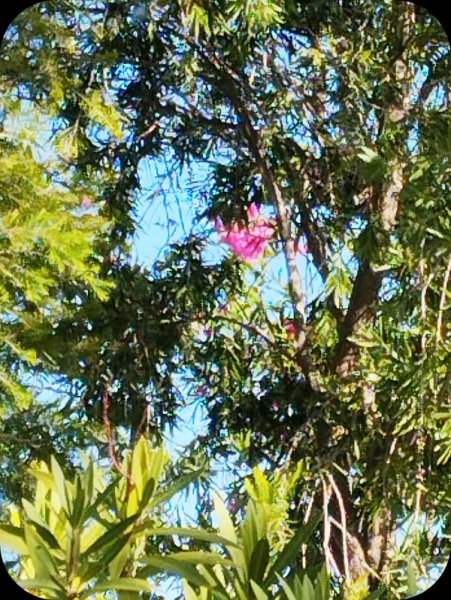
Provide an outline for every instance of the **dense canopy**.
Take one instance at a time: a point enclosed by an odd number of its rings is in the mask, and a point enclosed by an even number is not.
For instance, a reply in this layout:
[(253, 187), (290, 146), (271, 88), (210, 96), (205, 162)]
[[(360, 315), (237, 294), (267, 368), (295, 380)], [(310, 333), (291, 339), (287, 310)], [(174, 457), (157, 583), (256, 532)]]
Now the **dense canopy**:
[[(198, 494), (198, 524), (209, 529), (214, 468), (227, 463), (232, 484), (227, 491), (230, 511), (244, 541), (265, 508), (269, 531), (255, 528), (255, 554), (245, 551), (248, 579), (225, 580), (223, 596), (242, 599), (291, 598), (275, 572), (293, 586), (294, 598), (323, 597), (325, 572), (330, 574), (334, 596), (359, 599), (374, 591), (388, 598), (408, 597), (438, 576), (449, 556), (451, 427), (450, 382), (450, 43), (440, 22), (428, 11), (409, 2), (390, 0), (310, 1), (238, 0), (140, 1), (53, 0), (28, 8), (10, 25), (1, 46), (0, 269), (0, 403), (1, 495), (7, 505), (39, 492), (26, 467), (39, 470), (38, 481), (49, 486), (49, 456), (57, 457), (66, 477), (73, 476), (85, 450), (112, 469), (109, 477), (129, 502), (136, 483), (136, 510), (164, 501), (125, 456), (141, 456), (154, 487), (160, 475), (154, 448), (176, 433), (188, 405), (197, 410), (193, 426), (200, 428), (166, 473), (166, 482), (192, 483)], [(178, 543), (133, 538), (133, 558), (108, 572), (124, 579), (122, 586), (97, 581), (97, 598), (104, 589), (117, 589), (118, 598), (156, 598), (146, 582), (133, 589), (133, 564), (147, 556), (140, 578), (153, 578), (160, 567), (186, 578), (185, 598), (220, 598), (220, 583), (188, 557), (186, 571), (159, 563), (151, 552), (170, 553)], [(99, 516), (104, 528), (115, 513), (121, 533), (132, 524), (129, 503)], [(150, 244), (161, 239), (160, 252), (143, 262), (138, 237)], [(69, 485), (76, 497), (94, 485), (88, 475)], [(291, 538), (290, 557), (284, 565), (275, 558)], [(86, 566), (76, 585), (87, 585), (96, 574)], [(19, 510), (3, 531), (17, 537)], [(163, 222), (161, 236), (148, 216), (154, 214)], [(26, 544), (43, 530), (24, 529)], [(53, 457), (52, 478), (61, 473)], [(163, 508), (155, 519), (168, 524)], [(61, 592), (45, 588), (52, 599)], [(218, 515), (226, 509), (215, 499)]]

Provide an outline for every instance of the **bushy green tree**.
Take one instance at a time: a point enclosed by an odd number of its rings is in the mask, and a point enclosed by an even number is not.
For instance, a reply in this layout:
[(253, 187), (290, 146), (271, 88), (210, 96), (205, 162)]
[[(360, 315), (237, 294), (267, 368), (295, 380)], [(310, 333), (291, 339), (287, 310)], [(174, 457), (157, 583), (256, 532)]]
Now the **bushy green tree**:
[[(100, 180), (99, 213), (114, 225), (101, 250), (109, 258), (103, 270), (116, 285), (107, 302), (83, 294), (75, 316), (57, 315), (55, 343), (46, 350), (59, 371), (78, 384), (90, 416), (102, 420), (102, 399), (111, 394), (111, 423), (128, 427), (134, 438), (147, 414), (146, 399), (151, 398), (152, 418), (148, 420), (156, 435), (168, 424), (174, 424), (183, 399), (177, 394), (176, 377), (191, 385), (209, 417), (209, 435), (197, 440), (209, 457), (226, 456), (238, 450), (246, 465), (304, 465), (292, 511), (299, 517), (315, 506), (324, 517), (315, 542), (347, 596), (363, 597), (382, 580), (395, 598), (415, 592), (419, 576), (448, 558), (446, 537), (431, 538), (431, 525), (449, 528), (449, 316), (449, 42), (438, 20), (412, 3), (398, 1), (300, 2), (221, 0), (213, 2), (73, 2), (38, 4), (15, 20), (3, 43), (2, 80), (10, 95), (45, 107), (56, 123), (56, 149), (66, 157), (65, 176), (77, 183)], [(147, 269), (132, 265), (126, 249), (134, 229), (134, 212), (139, 194), (139, 165), (145, 160), (166, 161), (168, 177), (202, 168), (202, 178), (193, 177), (187, 192), (197, 216), (189, 235), (170, 246), (162, 259)], [(210, 259), (215, 230), (243, 232), (256, 204), (275, 232), (261, 261), (250, 264), (233, 252)], [(285, 261), (279, 300), (268, 299), (269, 259)], [(413, 518), (413, 532), (399, 548), (395, 539), (401, 520)], [(314, 286), (301, 271), (298, 250), (303, 244)], [(66, 354), (61, 340), (70, 338), (74, 351)]]
[[(53, 403), (43, 404), (35, 400), (39, 374), (55, 374), (55, 387), (68, 390), (70, 383), (51, 356), (51, 346), (60, 319), (73, 319), (81, 296), (92, 296), (99, 302), (105, 302), (112, 287), (101, 275), (105, 258), (99, 251), (99, 246), (109, 235), (110, 226), (107, 220), (85, 205), (93, 199), (87, 194), (95, 194), (95, 187), (67, 182), (58, 177), (59, 161), (39, 157), (38, 139), (39, 131), (25, 121), (25, 115), (17, 104), (14, 110), (4, 98), (3, 107), (9, 106), (8, 116), (10, 124), (1, 135), (0, 182), (1, 191), (0, 232), (1, 257), (0, 262), (0, 408), (2, 423), (0, 430), (0, 445), (2, 449), (2, 492), (8, 494), (24, 492), (24, 472), (16, 462), (26, 465), (33, 458), (48, 458), (52, 452), (60, 452), (60, 457), (72, 451), (66, 441), (72, 433), (72, 443), (78, 438), (81, 446), (86, 438), (78, 424), (59, 403), (57, 415)], [(58, 336), (62, 355), (70, 352), (71, 342)], [(20, 444), (21, 450), (14, 449), (14, 443)]]

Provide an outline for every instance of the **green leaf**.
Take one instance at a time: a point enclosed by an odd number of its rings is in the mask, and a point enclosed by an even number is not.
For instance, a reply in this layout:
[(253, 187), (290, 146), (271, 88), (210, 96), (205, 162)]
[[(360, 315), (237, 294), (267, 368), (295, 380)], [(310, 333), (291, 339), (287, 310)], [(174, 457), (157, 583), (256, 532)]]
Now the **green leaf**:
[(181, 551), (183, 552), (171, 553), (170, 558), (176, 560), (180, 560), (187, 563), (202, 564), (206, 564), (210, 565), (215, 564), (220, 564), (226, 566), (234, 566), (234, 563), (228, 559), (225, 558), (219, 554), (214, 552), (202, 551)]
[(238, 547), (238, 542), (233, 523), (223, 502), (219, 495), (215, 493), (214, 496), (214, 505), (219, 521), (219, 532), (221, 536), (233, 542), (233, 546), (227, 545), (227, 549), (230, 556), (234, 563), (240, 568), (245, 569), (245, 556), (242, 548)]
[(92, 461), (90, 459), (88, 465), (84, 473), (84, 490), (86, 498), (86, 504), (90, 505), (93, 499), (94, 489), (94, 469)]
[(84, 490), (82, 486), (81, 480), (77, 472), (75, 479), (75, 485), (73, 505), (71, 513), (69, 515), (69, 521), (73, 527), (78, 527), (81, 522), (83, 517), (86, 504), (86, 499)]
[(330, 584), (329, 573), (328, 575), (326, 564), (323, 564), (316, 578), (315, 593), (315, 600), (329, 600), (330, 594)]
[(267, 538), (262, 538), (256, 544), (252, 553), (249, 565), (248, 571), (253, 580), (258, 583), (262, 582), (269, 562), (269, 552), (270, 550)]
[(270, 568), (265, 581), (265, 585), (268, 586), (273, 582), (275, 576), (280, 573), (294, 561), (301, 545), (305, 543), (313, 532), (317, 525), (321, 517), (318, 512), (317, 514), (310, 518), (309, 524), (302, 525), (292, 538), (280, 553), (271, 568)]
[(28, 469), (28, 472), (41, 482), (51, 491), (57, 491), (54, 478), (51, 474), (43, 471), (39, 471), (31, 469)]
[(91, 554), (103, 548), (113, 541), (125, 531), (129, 526), (135, 522), (139, 515), (135, 514), (121, 521), (114, 525), (110, 528), (97, 540), (86, 549), (81, 555), (80, 560), (84, 560)]
[(189, 473), (180, 477), (172, 484), (166, 487), (166, 489), (154, 495), (150, 501), (147, 506), (148, 509), (151, 509), (165, 502), (182, 489), (186, 488), (192, 481), (196, 480), (199, 476), (199, 471), (194, 471), (196, 472)]
[(107, 566), (115, 559), (118, 553), (122, 551), (123, 547), (127, 545), (132, 537), (133, 531), (132, 531), (120, 537), (114, 542), (109, 545), (102, 555), (102, 560), (104, 565)]
[(191, 588), (186, 580), (184, 580), (183, 583), (183, 588), (185, 600), (199, 600), (199, 597), (192, 588)]
[(108, 566), (109, 568), (109, 577), (114, 578), (119, 577), (126, 563), (128, 558), (132, 555), (132, 541), (129, 539), (123, 546), (113, 557)]
[(150, 566), (158, 568), (162, 571), (167, 571), (173, 573), (185, 579), (192, 584), (207, 587), (208, 583), (205, 578), (201, 576), (194, 566), (182, 562), (181, 560), (173, 559), (169, 556), (163, 557), (147, 557), (143, 558), (143, 562)]
[(100, 493), (97, 496), (93, 504), (85, 509), (85, 513), (84, 517), (86, 520), (90, 518), (95, 518), (97, 511), (98, 507), (102, 504), (108, 502), (112, 496), (119, 480), (115, 479)]
[(230, 541), (230, 540), (218, 534), (201, 529), (195, 528), (187, 528), (169, 527), (153, 528), (148, 525), (150, 524), (144, 524), (135, 528), (135, 532), (139, 533), (144, 532), (148, 535), (164, 536), (175, 535), (182, 537), (188, 537), (199, 540), (227, 546), (239, 547), (238, 543)]
[(125, 578), (113, 578), (104, 583), (98, 584), (80, 594), (80, 598), (87, 598), (94, 593), (109, 590), (119, 590), (137, 592), (141, 592), (152, 593), (152, 586), (147, 580), (135, 578), (123, 577)]
[(267, 595), (261, 587), (252, 579), (251, 578), (250, 583), (251, 587), (255, 595), (256, 599), (257, 600), (268, 600), (268, 596)]
[(39, 534), (35, 531), (31, 525), (25, 522), (24, 527), (25, 540), (27, 548), (27, 553), (30, 557), (34, 566), (37, 578), (50, 578), (51, 576), (56, 577), (58, 576), (58, 568), (54, 558), (48, 549), (46, 543)]
[[(132, 463), (131, 468), (131, 475), (135, 485), (136, 492), (140, 498), (141, 498), (145, 485), (149, 476), (149, 458), (150, 451), (148, 447), (149, 441), (142, 437), (138, 441), (129, 459)], [(153, 478), (155, 482), (157, 480)]]
[(23, 498), (22, 502), (25, 512), (28, 521), (32, 523), (46, 543), (53, 549), (62, 549), (59, 543), (47, 524), (33, 505), (27, 500)]
[(302, 583), (302, 592), (301, 596), (303, 600), (315, 600), (315, 593), (314, 588), (312, 583), (307, 575), (304, 575)]
[(243, 543), (243, 550), (245, 555), (247, 568), (249, 567), (251, 556), (257, 543), (260, 538), (263, 538), (266, 532), (266, 521), (263, 510), (261, 508), (261, 504), (257, 506), (256, 502), (252, 500), (247, 504), (246, 515), (244, 521), (240, 527), (241, 536)]
[(280, 585), (285, 593), (287, 600), (300, 600), (298, 597), (297, 599), (295, 595), (288, 585), (279, 574), (276, 574), (276, 576)]
[(32, 579), (17, 579), (16, 582), (19, 586), (25, 589), (47, 589), (60, 592), (62, 591), (65, 592), (64, 588), (62, 588), (54, 581), (50, 579), (46, 578), (36, 578)]
[(229, 570), (215, 569), (214, 566), (202, 564), (197, 564), (196, 566), (199, 573), (204, 577), (207, 582), (211, 591), (213, 589), (218, 590), (223, 588), (223, 584), (218, 576), (218, 572), (223, 574), (231, 572)]
[(52, 456), (51, 459), (52, 472), (54, 479), (57, 492), (60, 498), (61, 503), (66, 513), (69, 514), (69, 499), (67, 494), (68, 490), (63, 472), (60, 466), (54, 456)]
[(144, 510), (150, 502), (152, 496), (156, 487), (156, 482), (154, 478), (150, 478), (145, 485), (140, 502), (140, 510)]
[(408, 597), (412, 597), (416, 596), (418, 587), (417, 584), (417, 571), (415, 563), (413, 559), (409, 558), (407, 562), (407, 587)]
[(23, 530), (19, 528), (15, 527), (11, 525), (1, 524), (0, 527), (0, 544), (8, 547), (12, 549), (20, 554), (28, 554), (27, 546), (23, 537)]
[[(56, 538), (50, 530), (45, 526), (40, 525), (40, 524), (30, 520), (33, 525), (46, 544), (48, 545), (49, 549), (53, 551), (56, 550), (63, 552), (63, 550), (58, 542)], [(62, 556), (59, 552), (53, 552), (57, 556)]]
[(219, 531), (221, 536), (231, 541), (236, 545), (238, 541), (233, 523), (227, 510), (224, 503), (218, 494), (214, 493), (214, 507), (218, 517), (219, 521)]

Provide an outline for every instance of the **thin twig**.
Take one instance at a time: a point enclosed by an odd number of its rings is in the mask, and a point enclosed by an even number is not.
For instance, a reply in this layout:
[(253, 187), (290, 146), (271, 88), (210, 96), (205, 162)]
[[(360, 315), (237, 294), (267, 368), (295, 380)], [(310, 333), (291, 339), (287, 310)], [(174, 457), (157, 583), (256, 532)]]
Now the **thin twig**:
[[(312, 510), (316, 493), (316, 491), (314, 491), (309, 501), (304, 517), (303, 522), (304, 524), (308, 523)], [(307, 565), (306, 560), (306, 551), (307, 547), (306, 543), (301, 545), (302, 561), (302, 566), (305, 570)]]
[(322, 477), (323, 497), (323, 507), (324, 523), (323, 544), (323, 548), (325, 555), (327, 568), (330, 574), (332, 571), (332, 565), (333, 559), (332, 554), (329, 547), (330, 541), (330, 524), (328, 510), (328, 506), (330, 498), (330, 494), (328, 492), (326, 483)]
[(106, 391), (103, 397), (102, 403), (103, 407), (103, 420), (107, 434), (109, 454), (113, 464), (120, 474), (124, 476), (128, 479), (129, 485), (133, 485), (132, 479), (130, 474), (123, 470), (123, 466), (118, 457), (116, 447), (116, 443), (114, 438), (113, 429), (109, 413), (110, 405), (110, 396), (109, 391)]
[(444, 278), (439, 306), (437, 321), (436, 336), (436, 343), (440, 342), (442, 338), (442, 331), (443, 315), (445, 307), (448, 284), (451, 271), (451, 257), (448, 261), (447, 267)]
[(160, 124), (157, 120), (153, 122), (152, 122), (150, 126), (142, 133), (137, 137), (141, 138), (145, 138), (149, 136), (152, 132), (160, 126)]
[(235, 324), (260, 337), (270, 345), (275, 345), (275, 340), (269, 337), (259, 328), (249, 323), (243, 322), (236, 319), (232, 317), (228, 317), (224, 315), (216, 315), (212, 317), (212, 320), (218, 320), (227, 322)]
[(328, 473), (328, 478), (333, 489), (335, 493), (339, 506), (342, 525), (343, 549), (343, 558), (345, 574), (346, 580), (351, 580), (349, 565), (348, 545), (347, 540), (347, 534), (346, 513), (344, 505), (343, 498), (335, 481), (332, 475)]

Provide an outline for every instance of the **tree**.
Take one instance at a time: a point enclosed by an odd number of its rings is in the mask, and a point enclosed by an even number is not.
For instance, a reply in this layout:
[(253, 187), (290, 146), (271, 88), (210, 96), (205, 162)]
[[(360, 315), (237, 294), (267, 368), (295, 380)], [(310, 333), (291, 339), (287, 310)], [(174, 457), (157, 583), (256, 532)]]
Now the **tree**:
[[(33, 458), (48, 458), (52, 452), (60, 451), (60, 456), (70, 453), (70, 449), (63, 440), (70, 433), (79, 438), (80, 445), (87, 438), (63, 409), (55, 416), (55, 407), (37, 402), (33, 392), (34, 375), (40, 371), (55, 372), (55, 364), (47, 351), (51, 344), (43, 345), (42, 340), (53, 340), (58, 320), (73, 318), (79, 294), (92, 295), (99, 301), (106, 301), (111, 284), (99, 277), (103, 257), (96, 250), (99, 240), (108, 236), (108, 221), (83, 206), (83, 192), (87, 194), (87, 187), (75, 184), (68, 186), (58, 179), (58, 162), (48, 160), (39, 160), (33, 152), (36, 135), (32, 128), (19, 124), (13, 137), (4, 132), (1, 141), (0, 177), (2, 193), (1, 205), (0, 314), (1, 348), (0, 389), (2, 424), (0, 434), (0, 443), (2, 450), (2, 492), (9, 495), (23, 491), (25, 475), (23, 469), (17, 468), (17, 452), (11, 442), (21, 442), (20, 460), (24, 466)], [(64, 437), (60, 431), (51, 432), (52, 425), (55, 430), (64, 428)], [(61, 345), (67, 350), (67, 342)]]
[[(3, 44), (3, 80), (11, 93), (43, 106), (54, 117), (59, 150), (67, 159), (66, 176), (77, 182), (101, 176), (100, 214), (115, 224), (101, 250), (117, 258), (103, 262), (103, 274), (116, 283), (107, 301), (84, 295), (74, 317), (57, 319), (55, 343), (47, 351), (60, 374), (78, 383), (89, 415), (100, 422), (105, 415), (103, 399), (110, 394), (110, 423), (129, 427), (132, 441), (140, 435), (151, 397), (151, 427), (157, 437), (167, 424), (174, 424), (181, 401), (174, 376), (193, 384), (209, 418), (209, 436), (198, 441), (208, 457), (227, 456), (236, 448), (247, 465), (305, 465), (293, 514), (302, 517), (312, 504), (324, 514), (322, 535), (318, 529), (317, 544), (324, 552), (327, 564), (349, 595), (365, 593), (382, 579), (395, 597), (404, 594), (407, 566), (423, 572), (444, 560), (449, 549), (444, 537), (435, 539), (437, 556), (430, 558), (428, 529), (439, 520), (445, 532), (449, 522), (447, 462), (449, 458), (449, 286), (449, 44), (441, 25), (430, 13), (408, 2), (274, 2), (270, 0), (197, 2), (85, 2), (41, 3), (15, 21)], [(206, 175), (189, 190), (197, 206), (197, 221), (187, 237), (172, 244), (163, 258), (148, 269), (132, 265), (126, 247), (134, 230), (133, 213), (139, 192), (138, 168), (142, 160), (166, 160), (169, 175), (202, 167)], [(254, 217), (266, 226), (266, 255), (228, 253), (212, 262), (205, 257), (217, 228), (225, 242), (255, 233)], [(268, 259), (282, 256), (286, 266), (281, 300), (268, 302)], [(400, 550), (394, 540), (401, 520), (413, 517), (415, 533)], [(303, 247), (316, 284), (310, 286), (300, 270), (299, 249)], [(67, 354), (60, 340), (70, 340), (75, 351)]]

